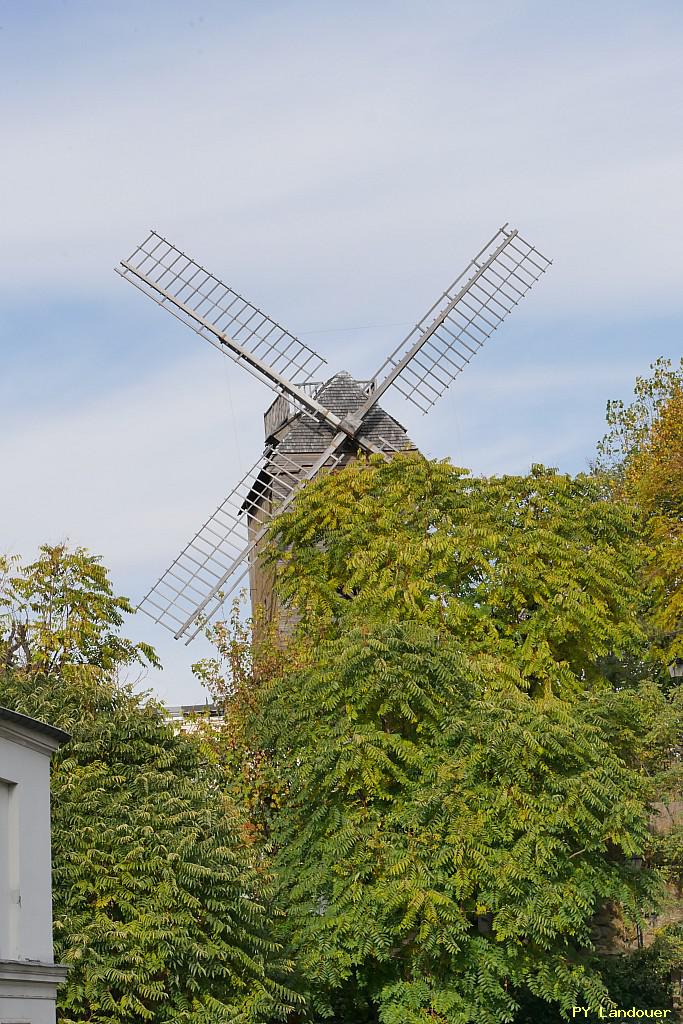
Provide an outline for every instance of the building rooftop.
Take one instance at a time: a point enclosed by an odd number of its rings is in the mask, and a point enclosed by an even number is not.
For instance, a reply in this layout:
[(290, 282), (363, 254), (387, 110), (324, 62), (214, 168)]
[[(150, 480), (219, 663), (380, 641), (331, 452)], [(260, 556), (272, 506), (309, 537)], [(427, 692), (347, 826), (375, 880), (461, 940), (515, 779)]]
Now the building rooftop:
[(42, 735), (60, 745), (70, 740), (70, 735), (66, 732), (51, 725), (22, 714), (0, 706), (0, 722), (5, 722), (11, 726), (18, 727), (22, 730)]

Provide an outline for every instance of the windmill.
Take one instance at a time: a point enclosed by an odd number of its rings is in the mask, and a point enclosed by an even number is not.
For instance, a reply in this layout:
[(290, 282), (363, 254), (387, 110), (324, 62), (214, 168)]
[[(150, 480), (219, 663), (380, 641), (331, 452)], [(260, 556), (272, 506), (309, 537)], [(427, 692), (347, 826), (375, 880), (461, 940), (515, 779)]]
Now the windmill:
[(288, 507), (298, 489), (324, 469), (337, 468), (359, 451), (389, 456), (412, 447), (403, 428), (379, 406), (379, 399), (393, 389), (426, 414), (516, 305), (549, 267), (551, 262), (507, 224), (500, 228), (390, 355), (370, 381), (356, 382), (345, 372), (320, 381), (325, 359), (153, 230), (116, 271), (275, 392), (276, 398), (265, 416), (266, 446), (262, 455), (141, 601), (140, 608), (188, 644), (258, 562), (259, 546), (273, 517)]

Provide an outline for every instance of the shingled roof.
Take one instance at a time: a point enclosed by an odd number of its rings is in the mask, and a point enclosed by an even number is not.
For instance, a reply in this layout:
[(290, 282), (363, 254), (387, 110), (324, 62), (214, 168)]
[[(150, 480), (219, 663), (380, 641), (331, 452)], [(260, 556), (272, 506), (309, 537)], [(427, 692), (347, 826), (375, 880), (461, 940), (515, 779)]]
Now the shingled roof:
[[(288, 456), (322, 453), (333, 438), (334, 432), (330, 426), (300, 413), (292, 421), (289, 429), (277, 449)], [(343, 371), (336, 374), (319, 388), (315, 396), (320, 403), (341, 418), (355, 411), (366, 400), (367, 392), (360, 383), (352, 378), (349, 373)], [(362, 433), (380, 447), (402, 450), (415, 448), (403, 426), (376, 404), (364, 418)]]

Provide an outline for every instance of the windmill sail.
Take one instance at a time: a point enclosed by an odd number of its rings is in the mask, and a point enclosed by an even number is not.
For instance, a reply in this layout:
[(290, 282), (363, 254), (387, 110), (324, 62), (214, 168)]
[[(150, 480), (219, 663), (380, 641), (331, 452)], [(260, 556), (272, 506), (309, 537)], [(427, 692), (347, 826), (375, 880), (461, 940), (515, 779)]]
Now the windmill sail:
[(366, 403), (363, 412), (391, 386), (426, 414), (495, 330), (552, 263), (515, 231), (508, 231), (505, 225), (478, 254), (383, 364), (377, 374), (378, 386)]
[[(304, 473), (300, 462), (290, 458), (274, 445), (269, 445), (261, 457), (210, 517), (139, 604), (139, 608), (160, 624), (171, 630), (177, 638), (188, 634), (188, 643), (215, 614), (243, 579), (272, 518), (286, 506), (296, 490), (312, 473)], [(340, 461), (332, 455), (327, 464), (333, 466)]]
[(116, 270), (120, 275), (134, 284), (203, 337), (269, 384), (285, 382), (303, 383), (317, 378), (326, 360), (239, 294), (155, 232), (151, 233)]
[[(391, 386), (426, 413), (552, 262), (504, 224), (389, 357), (375, 377), (375, 387), (361, 387), (344, 373), (321, 385), (312, 385), (325, 360), (154, 231), (117, 271), (284, 398), (270, 419), (277, 422), (263, 455), (208, 520), (140, 603), (141, 609), (189, 643), (220, 608), (259, 557), (260, 545), (272, 518), (286, 508), (299, 487), (325, 467), (336, 468), (360, 448), (389, 457), (412, 446), (376, 403)], [(347, 396), (338, 408), (333, 399), (335, 388)], [(359, 392), (348, 402), (351, 384)]]

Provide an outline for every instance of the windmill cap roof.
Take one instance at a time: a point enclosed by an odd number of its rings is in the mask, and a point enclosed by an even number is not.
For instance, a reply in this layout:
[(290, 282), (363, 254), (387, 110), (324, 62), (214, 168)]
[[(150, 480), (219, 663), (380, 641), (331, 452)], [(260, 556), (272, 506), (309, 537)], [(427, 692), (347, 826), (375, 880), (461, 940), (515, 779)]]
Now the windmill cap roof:
[[(315, 398), (338, 417), (343, 418), (358, 409), (366, 399), (371, 381), (357, 381), (346, 371), (339, 371), (317, 389)], [(290, 427), (280, 443), (279, 450), (287, 454), (312, 454), (322, 452), (334, 436), (333, 428), (306, 415), (300, 414), (293, 419)], [(405, 429), (398, 421), (383, 410), (378, 404), (369, 410), (364, 419), (362, 433), (380, 446), (388, 445), (398, 450), (412, 446)]]

